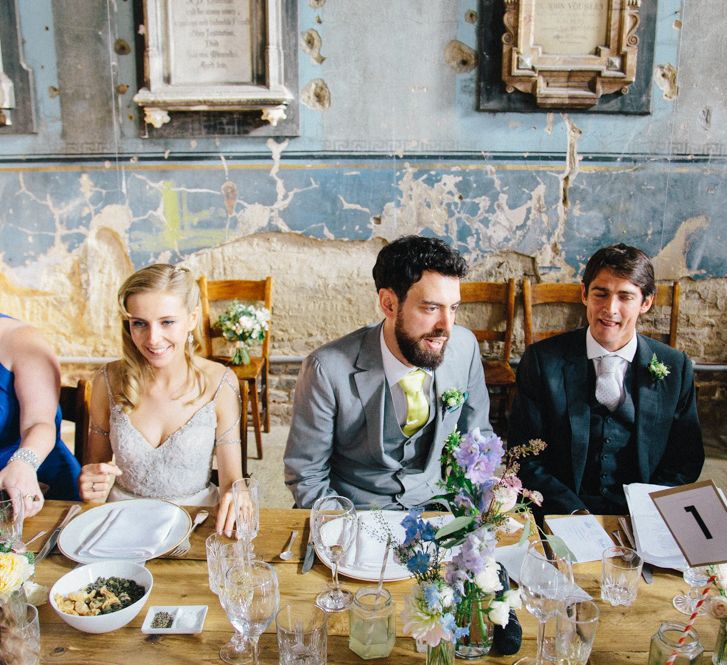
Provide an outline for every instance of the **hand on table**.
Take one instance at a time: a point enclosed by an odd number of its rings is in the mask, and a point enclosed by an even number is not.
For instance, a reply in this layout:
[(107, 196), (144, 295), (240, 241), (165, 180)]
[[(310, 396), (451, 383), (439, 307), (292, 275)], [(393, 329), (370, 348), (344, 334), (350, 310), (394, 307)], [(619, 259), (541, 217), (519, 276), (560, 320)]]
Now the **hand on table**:
[(235, 509), (232, 492), (233, 491), (229, 490), (221, 494), (217, 508), (216, 527), (216, 533), (221, 536), (223, 532), (228, 537), (232, 537), (235, 529)]
[(100, 463), (83, 465), (79, 479), (79, 493), (83, 501), (92, 501), (105, 500), (109, 493), (116, 477), (122, 475), (122, 471), (113, 462)]

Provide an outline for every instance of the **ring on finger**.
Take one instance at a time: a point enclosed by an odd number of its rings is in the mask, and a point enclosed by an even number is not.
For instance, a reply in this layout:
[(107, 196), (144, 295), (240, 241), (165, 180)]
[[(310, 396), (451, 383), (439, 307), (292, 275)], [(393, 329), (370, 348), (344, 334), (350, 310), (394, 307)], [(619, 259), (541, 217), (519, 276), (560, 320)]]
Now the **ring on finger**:
[(25, 495), (24, 499), (31, 499), (33, 503), (34, 502), (37, 502), (41, 500), (41, 498), (39, 495), (35, 494), (36, 495)]

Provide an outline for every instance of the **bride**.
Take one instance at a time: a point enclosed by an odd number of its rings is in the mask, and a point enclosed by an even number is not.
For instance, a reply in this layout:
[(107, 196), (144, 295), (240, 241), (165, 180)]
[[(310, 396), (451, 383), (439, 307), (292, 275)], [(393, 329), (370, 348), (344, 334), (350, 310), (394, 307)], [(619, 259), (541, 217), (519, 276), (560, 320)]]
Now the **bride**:
[[(85, 501), (112, 501), (143, 497), (162, 498), (181, 505), (218, 505), (216, 530), (232, 536), (234, 525), (234, 508), (231, 490), (233, 482), (242, 477), (239, 422), (241, 415), (239, 387), (233, 372), (222, 365), (195, 355), (199, 330), (199, 290), (189, 269), (166, 264), (155, 264), (142, 269), (130, 276), (119, 289), (118, 302), (122, 325), (122, 358), (105, 366), (93, 379), (88, 464), (83, 466), (79, 480), (80, 496)], [(210, 482), (213, 452), (217, 454), (220, 490)]]

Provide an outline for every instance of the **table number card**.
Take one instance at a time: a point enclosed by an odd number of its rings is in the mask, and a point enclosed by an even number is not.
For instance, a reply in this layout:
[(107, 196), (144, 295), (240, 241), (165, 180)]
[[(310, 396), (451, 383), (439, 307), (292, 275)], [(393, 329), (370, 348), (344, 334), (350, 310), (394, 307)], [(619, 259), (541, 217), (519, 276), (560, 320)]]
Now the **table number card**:
[(700, 482), (651, 493), (650, 496), (691, 567), (710, 564), (727, 562), (727, 506), (723, 496), (711, 480)]

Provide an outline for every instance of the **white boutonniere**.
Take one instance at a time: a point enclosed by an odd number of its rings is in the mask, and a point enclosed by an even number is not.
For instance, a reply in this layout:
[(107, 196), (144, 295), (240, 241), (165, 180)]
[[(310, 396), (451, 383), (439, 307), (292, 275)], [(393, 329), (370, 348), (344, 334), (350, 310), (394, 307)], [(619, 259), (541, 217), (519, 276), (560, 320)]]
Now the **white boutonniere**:
[(446, 412), (451, 412), (456, 410), (461, 407), (466, 400), (468, 394), (466, 391), (462, 391), (456, 388), (451, 388), (443, 391), (441, 398), (443, 406)]
[(665, 364), (659, 361), (655, 353), (654, 353), (647, 367), (648, 370), (652, 377), (657, 380), (661, 380), (670, 374), (670, 368)]

